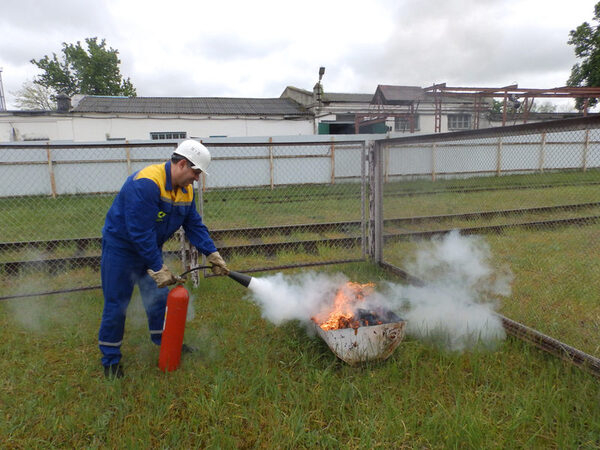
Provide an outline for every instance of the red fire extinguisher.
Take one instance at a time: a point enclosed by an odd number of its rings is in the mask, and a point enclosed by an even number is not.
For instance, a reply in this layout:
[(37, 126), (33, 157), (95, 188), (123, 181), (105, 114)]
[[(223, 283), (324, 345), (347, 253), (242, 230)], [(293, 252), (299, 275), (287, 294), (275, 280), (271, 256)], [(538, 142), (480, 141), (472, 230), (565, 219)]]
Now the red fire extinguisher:
[(176, 370), (180, 364), (187, 312), (189, 300), (189, 293), (183, 286), (178, 285), (169, 292), (167, 299), (167, 304), (165, 312), (165, 318), (159, 356), (159, 367), (163, 372)]

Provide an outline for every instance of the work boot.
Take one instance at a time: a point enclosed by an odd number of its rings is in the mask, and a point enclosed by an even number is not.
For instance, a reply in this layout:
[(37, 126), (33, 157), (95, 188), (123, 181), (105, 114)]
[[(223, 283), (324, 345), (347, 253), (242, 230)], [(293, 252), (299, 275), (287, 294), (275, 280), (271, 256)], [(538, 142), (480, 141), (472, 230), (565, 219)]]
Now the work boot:
[(184, 343), (182, 346), (182, 353), (192, 353), (196, 351), (196, 349), (195, 348), (188, 345)]
[(113, 364), (104, 366), (104, 374), (107, 379), (123, 378), (124, 374), (123, 366), (118, 363)]

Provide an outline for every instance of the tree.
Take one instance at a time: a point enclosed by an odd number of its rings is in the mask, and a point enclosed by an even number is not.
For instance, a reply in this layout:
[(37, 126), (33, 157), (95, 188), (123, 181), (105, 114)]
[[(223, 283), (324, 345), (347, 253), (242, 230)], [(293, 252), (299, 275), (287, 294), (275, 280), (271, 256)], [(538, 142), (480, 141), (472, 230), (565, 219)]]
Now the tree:
[[(535, 101), (529, 103), (529, 112), (544, 113), (552, 113), (557, 112), (558, 106), (549, 101), (538, 103)], [(515, 113), (525, 114), (525, 102), (518, 98), (517, 102), (511, 100), (507, 102), (507, 111), (512, 114)], [(497, 114), (502, 114), (504, 102), (492, 99), (492, 106), (491, 104), (490, 112)]]
[[(512, 114), (518, 113), (522, 113), (524, 110), (524, 103), (520, 100), (512, 98), (508, 98), (506, 107), (508, 112)], [(500, 100), (492, 99), (492, 103), (490, 108), (490, 112), (496, 114), (502, 114), (504, 110), (504, 100)]]
[(50, 110), (55, 109), (55, 105), (53, 99), (55, 96), (55, 92), (50, 88), (36, 84), (31, 81), (25, 81), (19, 90), (15, 92), (10, 93), (15, 96), (15, 104), (19, 109), (26, 110)]
[(547, 101), (542, 103), (538, 103), (534, 102), (530, 108), (530, 112), (547, 113), (553, 113), (557, 112), (558, 106), (549, 101)]
[[(591, 87), (596, 87), (600, 86), (600, 29), (599, 25), (592, 26), (588, 22), (584, 22), (574, 30), (570, 30), (568, 44), (575, 46), (575, 55), (583, 61), (576, 63), (572, 68), (570, 77), (567, 82), (568, 86), (578, 87), (582, 86)], [(594, 15), (593, 20), (600, 23), (600, 1), (594, 6)], [(576, 98), (576, 108), (581, 111), (584, 106), (584, 99)], [(598, 98), (589, 99), (589, 107), (593, 106), (598, 102)]]
[(76, 45), (63, 43), (62, 55), (60, 60), (54, 52), (51, 59), (48, 55), (39, 60), (32, 59), (31, 63), (44, 71), (34, 81), (37, 85), (52, 89), (56, 92), (62, 92), (70, 96), (77, 94), (96, 95), (125, 96), (136, 97), (136, 91), (129, 78), (123, 80), (119, 68), (120, 60), (118, 56), (118, 50), (106, 47), (106, 42), (103, 38), (99, 44), (96, 37), (85, 39), (87, 50), (83, 48), (79, 40)]

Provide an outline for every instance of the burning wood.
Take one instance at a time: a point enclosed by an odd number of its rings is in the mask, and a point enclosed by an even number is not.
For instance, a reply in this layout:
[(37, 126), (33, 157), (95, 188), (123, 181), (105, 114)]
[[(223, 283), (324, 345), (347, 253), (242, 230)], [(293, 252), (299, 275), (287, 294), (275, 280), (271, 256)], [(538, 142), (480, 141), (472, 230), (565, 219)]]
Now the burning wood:
[(333, 306), (312, 318), (318, 333), (338, 357), (349, 364), (354, 364), (370, 360), (385, 359), (390, 356), (403, 338), (405, 322), (391, 311), (380, 308), (368, 309), (359, 307), (364, 305), (365, 299), (374, 292), (374, 283), (362, 284), (349, 282), (337, 291), (333, 302)]
[[(358, 307), (364, 302), (365, 298), (372, 294), (374, 290), (374, 283), (359, 284), (359, 283), (349, 282), (337, 291), (332, 308), (311, 319), (324, 330), (330, 330), (348, 328), (356, 329), (362, 326), (369, 326), (381, 324), (400, 320), (397, 316), (389, 311), (383, 311), (382, 309), (370, 310)], [(391, 313), (394, 317), (389, 317)]]

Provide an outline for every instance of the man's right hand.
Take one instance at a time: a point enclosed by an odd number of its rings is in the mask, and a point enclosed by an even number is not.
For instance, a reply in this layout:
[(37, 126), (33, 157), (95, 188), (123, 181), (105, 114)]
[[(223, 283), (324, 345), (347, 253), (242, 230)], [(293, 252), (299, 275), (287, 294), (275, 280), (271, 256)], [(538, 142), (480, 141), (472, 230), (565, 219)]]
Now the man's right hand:
[(161, 288), (177, 283), (177, 277), (169, 270), (167, 266), (163, 264), (162, 268), (158, 271), (153, 271), (152, 269), (148, 269), (147, 272), (156, 283), (159, 288)]
[(212, 265), (211, 270), (214, 275), (221, 276), (229, 274), (229, 270), (225, 262), (221, 256), (218, 251), (212, 253), (207, 256), (207, 261)]

